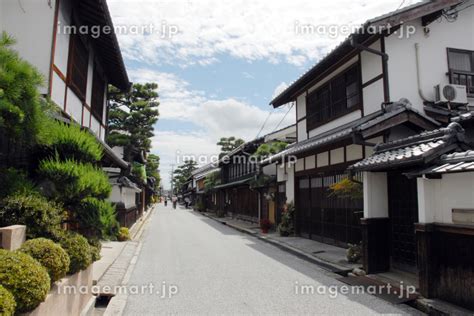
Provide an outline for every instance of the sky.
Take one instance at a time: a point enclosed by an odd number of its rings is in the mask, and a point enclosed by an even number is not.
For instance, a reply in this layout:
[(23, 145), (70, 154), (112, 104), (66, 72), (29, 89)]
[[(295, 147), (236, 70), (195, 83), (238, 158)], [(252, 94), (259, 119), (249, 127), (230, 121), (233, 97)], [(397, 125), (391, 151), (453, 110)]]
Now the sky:
[(186, 156), (193, 157), (202, 165), (220, 152), (216, 142), (222, 137), (236, 136), (247, 141), (255, 139), (263, 125), (262, 135), (295, 122), (295, 112), (291, 104), (275, 109), (269, 104), (272, 99), (308, 70), (345, 38), (351, 30), (369, 19), (413, 3), (418, 0), (294, 0), (290, 1), (272, 0), (107, 0), (114, 24), (122, 52), (131, 82), (158, 82), (160, 118), (155, 127), (152, 152), (159, 155), (161, 159), (160, 171), (164, 189), (170, 188), (170, 169), (180, 164)]

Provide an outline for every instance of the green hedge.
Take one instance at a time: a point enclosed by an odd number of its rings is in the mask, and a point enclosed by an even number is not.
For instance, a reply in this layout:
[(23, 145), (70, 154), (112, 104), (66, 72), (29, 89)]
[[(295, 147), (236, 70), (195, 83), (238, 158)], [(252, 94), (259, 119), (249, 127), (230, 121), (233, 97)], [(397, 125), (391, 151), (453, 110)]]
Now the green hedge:
[(6, 316), (10, 316), (14, 315), (16, 306), (16, 303), (13, 295), (5, 288), (1, 285), (0, 286), (0, 315)]
[(79, 207), (76, 212), (76, 218), (83, 229), (90, 230), (93, 232), (93, 237), (96, 237), (104, 239), (115, 239), (118, 232), (119, 226), (116, 216), (115, 207), (110, 202), (93, 198), (84, 198), (81, 202)]
[(12, 168), (0, 168), (0, 173), (1, 177), (2, 185), (0, 185), (0, 199), (4, 198), (11, 195), (18, 194), (28, 195), (36, 193), (33, 183), (28, 179), (26, 175), (23, 171)]
[(55, 184), (56, 195), (58, 199), (66, 202), (71, 201), (79, 201), (86, 197), (95, 197), (101, 199), (107, 198), (111, 192), (111, 186), (108, 180), (106, 173), (89, 163), (80, 163), (73, 160), (68, 160), (62, 161), (57, 158), (46, 159), (40, 162), (38, 173)]
[(47, 127), (41, 129), (40, 138), (40, 145), (42, 145), (43, 155), (53, 157), (58, 152), (60, 160), (72, 159), (78, 161), (94, 163), (100, 161), (103, 154), (102, 147), (95, 137), (89, 132), (85, 130), (82, 130), (80, 126), (76, 124), (66, 124), (62, 122), (52, 120), (47, 123)]
[(0, 249), (0, 285), (4, 286), (14, 297), (17, 304), (16, 312), (24, 313), (32, 310), (37, 307), (40, 303), (44, 301), (50, 289), (50, 278), (45, 268), (37, 261), (27, 254)]
[(70, 263), (69, 267), (68, 274), (73, 274), (86, 269), (92, 262), (92, 258), (91, 249), (88, 242), (86, 238), (79, 234), (72, 232), (64, 232), (57, 241), (67, 253), (70, 259)]
[(6, 198), (0, 202), (0, 226), (8, 226), (18, 224), (27, 225), (27, 238), (46, 237), (52, 237), (60, 227), (65, 215), (59, 204), (48, 201), (44, 197), (37, 195), (14, 195)]
[(91, 257), (93, 262), (97, 261), (101, 259), (101, 254), (100, 254), (102, 247), (100, 240), (96, 239), (89, 239), (88, 242), (90, 246), (91, 252)]
[(44, 238), (38, 238), (36, 239), (30, 239), (23, 244), (19, 250), (20, 251), (29, 255), (38, 261), (43, 266), (46, 268), (51, 279), (51, 282), (55, 282), (67, 275), (69, 269), (70, 261), (69, 257), (65, 250), (60, 245), (55, 243), (51, 240)]

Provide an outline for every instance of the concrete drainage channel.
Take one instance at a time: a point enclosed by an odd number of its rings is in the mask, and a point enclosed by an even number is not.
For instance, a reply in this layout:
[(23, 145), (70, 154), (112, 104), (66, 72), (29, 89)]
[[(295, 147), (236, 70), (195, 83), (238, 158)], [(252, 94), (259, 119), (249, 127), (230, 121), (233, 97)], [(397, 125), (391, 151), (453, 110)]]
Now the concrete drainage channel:
[(94, 307), (90, 315), (91, 316), (103, 316), (111, 300), (114, 296), (115, 295), (105, 294), (101, 294), (97, 295)]

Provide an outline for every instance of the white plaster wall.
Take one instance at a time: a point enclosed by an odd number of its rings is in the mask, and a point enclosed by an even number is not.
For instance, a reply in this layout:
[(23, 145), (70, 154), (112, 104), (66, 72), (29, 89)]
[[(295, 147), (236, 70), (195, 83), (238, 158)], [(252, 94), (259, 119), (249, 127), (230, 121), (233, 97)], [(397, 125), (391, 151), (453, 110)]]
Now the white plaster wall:
[(297, 138), (298, 142), (300, 142), (306, 139), (307, 139), (306, 124), (306, 119), (303, 119), (303, 120), (297, 123), (298, 128), (297, 129)]
[(304, 169), (304, 158), (301, 158), (297, 160), (295, 166), (295, 171), (303, 171)]
[(65, 92), (66, 86), (65, 82), (54, 72), (53, 73), (52, 80), (52, 84), (51, 97), (52, 101), (56, 103), (61, 109), (64, 109)]
[(3, 8), (4, 6), (2, 1), (0, 1), (0, 32), (3, 32), (3, 16), (2, 16), (4, 12), (4, 8)]
[[(367, 51), (363, 51), (360, 53), (361, 57), (361, 66), (362, 84), (363, 84), (380, 75), (383, 73), (382, 64), (382, 57), (378, 55), (371, 53)], [(379, 39), (371, 45), (369, 47), (378, 51), (381, 51), (381, 44)]]
[(342, 147), (330, 151), (330, 161), (331, 165), (342, 163), (344, 162), (344, 148)]
[(277, 166), (277, 182), (287, 181), (286, 170), (286, 166), (285, 164), (281, 164)]
[(386, 173), (364, 172), (363, 175), (363, 187), (364, 195), (363, 193), (364, 207), (364, 217), (369, 218), (388, 217), (388, 198), (387, 177)]
[(346, 155), (347, 161), (351, 161), (358, 160), (363, 158), (363, 149), (361, 145), (353, 145), (346, 146)]
[(268, 176), (275, 176), (277, 173), (276, 168), (276, 164), (269, 164), (271, 165), (264, 166), (262, 170), (263, 173)]
[(112, 202), (116, 203), (121, 201), (121, 189), (119, 185), (115, 184), (113, 185), (112, 186), (112, 190), (111, 194), (108, 199), (111, 203)]
[(66, 112), (79, 124), (81, 124), (82, 120), (82, 102), (73, 91), (69, 88), (68, 89), (67, 93)]
[(305, 160), (305, 170), (307, 170), (314, 169), (316, 166), (316, 157), (315, 155), (311, 155), (304, 158)]
[(384, 100), (383, 79), (379, 79), (378, 81), (374, 82), (363, 89), (363, 95), (364, 115), (368, 115), (377, 111), (381, 110), (381, 105)]
[(309, 132), (309, 137), (313, 137), (328, 131), (337, 127), (348, 123), (360, 118), (361, 117), (361, 113), (360, 109), (350, 113), (319, 127), (310, 131)]
[(295, 182), (294, 169), (294, 165), (290, 165), (292, 166), (287, 166), (287, 172), (286, 191), (287, 203), (294, 202), (295, 194)]
[(135, 195), (136, 191), (133, 189), (126, 187), (120, 187), (119, 185), (115, 184), (112, 187), (112, 191), (110, 196), (108, 200), (115, 203), (123, 202), (126, 209), (133, 207), (134, 205), (135, 207)]
[(36, 67), (43, 76), (46, 84), (39, 88), (40, 93), (45, 94), (48, 92), (51, 57), (51, 51), (53, 35), (53, 30), (55, 6), (56, 1), (51, 1), (51, 6), (48, 5), (48, 1), (28, 0), (22, 0), (21, 3), (17, 0), (1, 0), (0, 22), (3, 31), (5, 31), (16, 39), (16, 43), (13, 48), (18, 51), (20, 56)]
[(86, 127), (90, 127), (90, 122), (91, 114), (89, 110), (85, 107), (84, 108), (84, 112), (82, 125)]
[[(423, 110), (423, 104), (417, 89), (415, 43), (419, 43), (420, 51), (420, 61), (421, 87), (426, 97), (432, 100), (434, 99), (434, 86), (439, 83), (448, 83), (449, 79), (446, 74), (448, 70), (447, 57), (447, 47), (461, 49), (474, 50), (474, 38), (473, 34), (474, 26), (474, 6), (460, 12), (457, 21), (451, 23), (447, 22), (444, 18), (429, 25), (430, 31), (428, 37), (424, 33), (421, 24), (421, 19), (405, 25), (412, 25), (416, 27), (417, 32), (409, 38), (399, 39), (396, 34), (392, 35), (386, 39), (386, 51), (389, 55), (388, 68), (391, 99), (397, 100), (403, 97), (408, 98), (418, 110)], [(470, 103), (474, 105), (474, 100), (470, 98)]]
[(304, 93), (297, 97), (296, 105), (297, 107), (296, 113), (297, 111), (297, 120), (298, 120), (305, 117), (306, 115), (306, 93)]
[(124, 155), (124, 147), (120, 146), (114, 146), (112, 149), (113, 152), (118, 156), (123, 159)]
[(127, 209), (132, 207), (135, 206), (135, 197), (136, 191), (132, 189), (125, 187), (123, 187), (122, 190), (122, 196), (124, 204)]
[(417, 178), (419, 211), (419, 221), (423, 223), (429, 223), (433, 222), (444, 223), (452, 223), (452, 209), (474, 209), (474, 173), (460, 173), (456, 174), (447, 174), (443, 175), (442, 179), (427, 179)]
[(93, 80), (94, 68), (94, 55), (92, 49), (89, 49), (89, 54), (88, 69), (87, 78), (86, 97), (86, 104), (90, 106), (91, 106), (92, 85)]
[(99, 137), (99, 133), (100, 125), (98, 120), (93, 116), (91, 118), (91, 125), (90, 127), (93, 132)]
[(318, 168), (326, 166), (330, 165), (329, 164), (329, 152), (321, 152), (323, 153), (318, 153), (316, 156), (316, 163)]

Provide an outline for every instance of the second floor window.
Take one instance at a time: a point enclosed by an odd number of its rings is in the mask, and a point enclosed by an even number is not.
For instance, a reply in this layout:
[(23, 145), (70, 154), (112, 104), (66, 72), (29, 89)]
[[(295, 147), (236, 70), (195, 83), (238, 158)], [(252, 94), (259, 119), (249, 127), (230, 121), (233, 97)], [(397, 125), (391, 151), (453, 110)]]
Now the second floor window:
[(101, 122), (103, 118), (104, 102), (105, 87), (105, 83), (102, 77), (96, 69), (94, 72), (92, 85), (91, 106), (92, 112), (97, 119)]
[(361, 106), (360, 91), (360, 78), (358, 64), (351, 67), (321, 87), (310, 93), (307, 97), (306, 103), (307, 123), (307, 129), (310, 130), (315, 128), (338, 117), (353, 111)]
[(69, 84), (80, 99), (85, 100), (87, 85), (88, 64), (89, 56), (87, 49), (85, 45), (80, 38), (79, 35), (72, 35), (71, 40), (69, 60)]
[(463, 50), (448, 48), (448, 59), (449, 69), (450, 83), (454, 84), (465, 85), (469, 96), (474, 96), (474, 51)]

